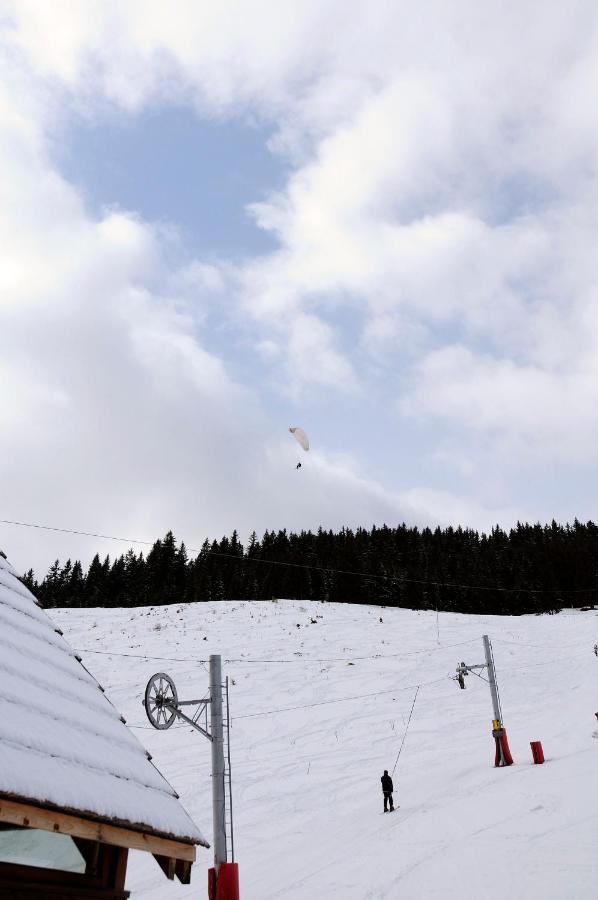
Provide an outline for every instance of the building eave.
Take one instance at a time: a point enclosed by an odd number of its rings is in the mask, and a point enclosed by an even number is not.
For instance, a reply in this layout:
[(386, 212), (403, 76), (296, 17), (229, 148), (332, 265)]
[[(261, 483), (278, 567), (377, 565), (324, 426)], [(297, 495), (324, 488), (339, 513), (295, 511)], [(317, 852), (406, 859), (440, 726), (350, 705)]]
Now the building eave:
[(195, 839), (161, 834), (138, 824), (113, 820), (109, 821), (91, 813), (59, 808), (54, 805), (32, 803), (30, 799), (14, 796), (0, 795), (0, 822), (49, 831), (120, 847), (148, 852), (156, 856), (193, 863), (196, 858), (196, 844), (209, 847), (208, 842), (202, 842)]

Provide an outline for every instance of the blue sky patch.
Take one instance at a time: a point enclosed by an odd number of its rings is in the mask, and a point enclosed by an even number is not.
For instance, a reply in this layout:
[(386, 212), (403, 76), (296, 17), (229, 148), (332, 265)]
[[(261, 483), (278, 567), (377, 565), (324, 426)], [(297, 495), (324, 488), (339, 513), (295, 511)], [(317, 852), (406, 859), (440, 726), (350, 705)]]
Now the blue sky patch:
[(81, 190), (91, 211), (98, 216), (105, 207), (114, 206), (136, 212), (146, 220), (171, 222), (177, 226), (188, 249), (194, 256), (238, 258), (270, 251), (275, 245), (273, 237), (257, 227), (245, 208), (247, 204), (263, 200), (270, 192), (283, 188), (287, 169), (282, 160), (267, 149), (269, 132), (264, 128), (239, 121), (201, 120), (190, 110), (181, 108), (163, 108), (145, 111), (134, 117), (121, 115), (94, 121), (78, 118), (71, 120), (56, 151), (56, 163), (65, 178)]

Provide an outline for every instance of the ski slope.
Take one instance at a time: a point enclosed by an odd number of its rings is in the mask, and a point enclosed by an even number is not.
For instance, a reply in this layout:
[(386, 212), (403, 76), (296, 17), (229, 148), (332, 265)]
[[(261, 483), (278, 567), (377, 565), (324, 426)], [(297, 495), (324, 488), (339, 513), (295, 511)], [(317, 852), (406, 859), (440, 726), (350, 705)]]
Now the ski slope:
[[(155, 732), (146, 720), (141, 700), (147, 679), (160, 670), (173, 676), (181, 700), (207, 694), (209, 653), (222, 653), (224, 673), (229, 676), (233, 723), (231, 732), (236, 859), (239, 863), (242, 900), (395, 900), (481, 900), (593, 900), (598, 894), (598, 735), (598, 659), (591, 648), (598, 639), (598, 612), (566, 611), (554, 616), (499, 617), (438, 614), (397, 609), (281, 600), (272, 602), (231, 602), (120, 610), (54, 610), (50, 613), (176, 790), (195, 821), (211, 841), (210, 748), (202, 736), (176, 724), (169, 731)], [(126, 885), (139, 900), (204, 897), (212, 852), (199, 847), (190, 887), (166, 881), (151, 856), (132, 853)], [(483, 633), (492, 640), (504, 719), (515, 764), (506, 769), (493, 768), (492, 709), (488, 684), (469, 674), (464, 691), (450, 678), (458, 662), (483, 663)], [(393, 769), (418, 683), (420, 690), (394, 778), (396, 812), (382, 814), (381, 771)], [(542, 740), (546, 765), (532, 766), (529, 741)], [(138, 659), (134, 654), (177, 659)]]

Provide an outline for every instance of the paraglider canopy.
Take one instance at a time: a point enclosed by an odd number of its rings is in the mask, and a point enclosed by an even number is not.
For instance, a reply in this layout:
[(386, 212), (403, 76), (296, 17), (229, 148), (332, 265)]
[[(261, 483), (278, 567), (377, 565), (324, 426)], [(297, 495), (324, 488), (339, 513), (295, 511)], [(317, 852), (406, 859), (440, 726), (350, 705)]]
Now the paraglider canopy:
[(309, 442), (308, 438), (306, 434), (301, 427), (297, 427), (291, 426), (288, 431), (293, 435), (304, 451), (309, 451)]

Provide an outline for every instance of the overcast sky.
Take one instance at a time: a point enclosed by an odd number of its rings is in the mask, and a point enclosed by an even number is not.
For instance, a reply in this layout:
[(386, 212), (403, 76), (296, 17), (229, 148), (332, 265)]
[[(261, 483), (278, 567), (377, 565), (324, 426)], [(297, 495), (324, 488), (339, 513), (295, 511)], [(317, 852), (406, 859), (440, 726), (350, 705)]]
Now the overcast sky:
[[(437, 0), (377, 2), (213, 2), (0, 0), (0, 518), (149, 539), (171, 529), (192, 548), (224, 533), (382, 523), (460, 524), (488, 530), (493, 524), (596, 518), (598, 415), (598, 8), (595, 2)], [(53, 559), (125, 551), (128, 547), (0, 524), (0, 545), (19, 568), (43, 571)], [(301, 452), (286, 429), (301, 424), (313, 446), (297, 472)]]

